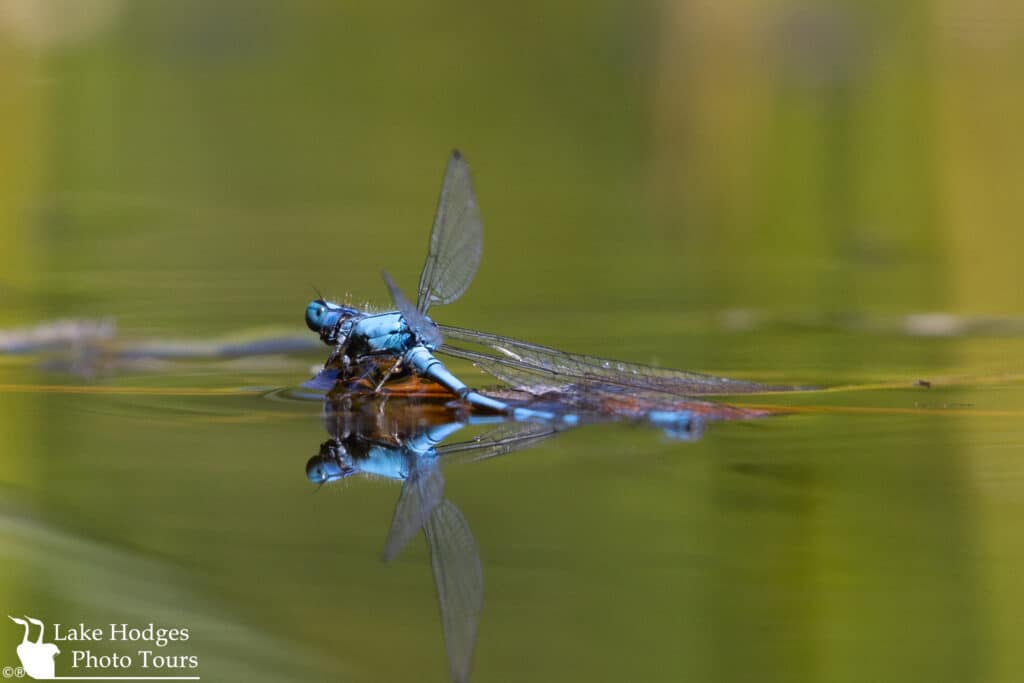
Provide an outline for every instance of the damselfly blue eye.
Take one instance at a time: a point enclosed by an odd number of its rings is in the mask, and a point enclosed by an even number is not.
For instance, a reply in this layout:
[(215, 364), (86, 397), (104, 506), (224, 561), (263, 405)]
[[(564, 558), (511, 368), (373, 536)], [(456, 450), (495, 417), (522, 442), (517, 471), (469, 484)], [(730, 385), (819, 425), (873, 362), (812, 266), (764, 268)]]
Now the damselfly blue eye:
[(305, 315), (306, 324), (312, 331), (319, 332), (323, 326), (324, 322), (324, 315), (327, 309), (323, 302), (319, 300), (313, 300), (307, 307)]

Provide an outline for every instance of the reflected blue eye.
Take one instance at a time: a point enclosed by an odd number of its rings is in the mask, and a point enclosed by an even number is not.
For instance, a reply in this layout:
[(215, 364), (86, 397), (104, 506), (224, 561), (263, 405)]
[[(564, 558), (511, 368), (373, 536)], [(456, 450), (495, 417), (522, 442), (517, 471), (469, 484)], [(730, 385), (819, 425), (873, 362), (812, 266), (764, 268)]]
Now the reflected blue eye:
[(314, 456), (307, 462), (306, 471), (308, 479), (315, 484), (320, 484), (325, 483), (331, 479), (331, 472), (328, 471), (330, 467), (330, 463), (320, 456)]
[(345, 465), (334, 458), (318, 455), (313, 457), (307, 462), (306, 469), (306, 473), (309, 480), (315, 484), (322, 484), (335, 481), (349, 477), (357, 471), (353, 468)]

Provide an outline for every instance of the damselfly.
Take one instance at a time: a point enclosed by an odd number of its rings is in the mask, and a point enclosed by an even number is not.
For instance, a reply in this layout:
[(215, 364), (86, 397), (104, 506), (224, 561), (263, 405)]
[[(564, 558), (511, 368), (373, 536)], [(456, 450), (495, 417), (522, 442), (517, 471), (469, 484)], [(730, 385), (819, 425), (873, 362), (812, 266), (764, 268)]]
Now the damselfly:
[[(373, 389), (378, 392), (396, 373), (411, 372), (441, 385), (477, 409), (516, 415), (520, 418), (556, 418), (555, 414), (519, 407), (469, 388), (434, 355), (434, 351), (470, 361), (512, 387), (535, 395), (556, 392), (564, 396), (644, 397), (647, 403), (657, 405), (667, 397), (758, 392), (774, 388), (753, 383), (566, 352), (489, 333), (439, 325), (427, 315), (432, 306), (453, 303), (466, 291), (478, 268), (482, 251), (482, 223), (467, 163), (458, 151), (454, 151), (448, 162), (432, 230), (427, 257), (420, 277), (416, 306), (409, 301), (386, 272), (382, 273), (397, 311), (372, 313), (318, 298), (307, 304), (305, 322), (333, 350), (325, 365), (326, 377), (348, 378), (355, 368), (366, 368), (368, 359), (385, 357), (384, 369), (374, 376)], [(653, 409), (654, 422), (688, 422), (689, 412)]]
[[(526, 449), (570, 427), (562, 424), (515, 421), (507, 415), (477, 415), (465, 409), (414, 398), (395, 398), (382, 411), (376, 397), (363, 394), (324, 402), (324, 424), (330, 437), (307, 463), (305, 472), (312, 483), (322, 485), (360, 474), (401, 482), (401, 490), (383, 552), (384, 561), (391, 561), (422, 529), (429, 550), (451, 678), (456, 683), (468, 682), (483, 603), (483, 573), (478, 549), (466, 518), (444, 494), (445, 484), (440, 465), (442, 460), (482, 460)], [(486, 431), (460, 443), (444, 443), (466, 427), (483, 424), (492, 426)]]

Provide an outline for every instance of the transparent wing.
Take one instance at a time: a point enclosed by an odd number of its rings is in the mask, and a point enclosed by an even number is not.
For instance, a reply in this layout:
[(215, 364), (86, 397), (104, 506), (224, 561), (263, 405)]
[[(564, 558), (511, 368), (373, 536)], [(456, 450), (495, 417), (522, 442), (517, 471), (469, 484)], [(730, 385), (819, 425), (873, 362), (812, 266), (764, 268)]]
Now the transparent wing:
[(421, 275), (418, 290), (418, 310), (424, 315), (432, 305), (445, 305), (457, 300), (467, 289), (477, 270), (482, 252), (482, 224), (476, 199), (473, 189), (468, 164), (456, 149), (448, 161), (431, 235), (428, 253)]
[(451, 678), (456, 683), (469, 682), (480, 614), (483, 604), (483, 576), (478, 549), (468, 524), (461, 512), (449, 500), (442, 500), (434, 509), (424, 528), (431, 559), (432, 568), (439, 605)]
[(437, 347), (442, 344), (443, 338), (436, 324), (431, 321), (426, 315), (411, 304), (398, 287), (387, 272), (382, 272), (382, 276), (388, 286), (392, 300), (396, 307), (402, 314), (410, 328), (422, 341), (433, 347)]
[(569, 397), (579, 384), (580, 378), (563, 375), (528, 364), (483, 352), (464, 349), (445, 344), (439, 350), (448, 355), (467, 360), (505, 384), (534, 396), (540, 396), (546, 394), (555, 394), (561, 397)]
[[(697, 420), (720, 419), (747, 419), (765, 416), (765, 411), (703, 400), (658, 388), (643, 388), (633, 385), (606, 382), (590, 377), (570, 378), (489, 354), (444, 346), (441, 351), (467, 360), (517, 390), (540, 398), (544, 402), (558, 406), (558, 410), (572, 412), (584, 423), (589, 416), (611, 416), (634, 420), (646, 420), (663, 426), (670, 412), (676, 414), (676, 427), (685, 419), (687, 439), (698, 433), (691, 427)], [(564, 426), (558, 424), (554, 431), (564, 430)]]
[(586, 381), (678, 395), (701, 395), (749, 393), (780, 390), (792, 387), (778, 387), (690, 372), (663, 368), (572, 353), (492, 334), (446, 326), (439, 326), (445, 337), (451, 341), (481, 345), (498, 353), (495, 357), (448, 345), (441, 348), (442, 352), (478, 363), (480, 367), (503, 381), (516, 385), (515, 377), (545, 378), (553, 390), (559, 390), (570, 384)]
[(432, 513), (443, 497), (444, 480), (435, 458), (419, 458), (411, 464), (409, 477), (404, 481), (383, 552), (383, 558), (385, 562), (391, 561), (426, 524)]

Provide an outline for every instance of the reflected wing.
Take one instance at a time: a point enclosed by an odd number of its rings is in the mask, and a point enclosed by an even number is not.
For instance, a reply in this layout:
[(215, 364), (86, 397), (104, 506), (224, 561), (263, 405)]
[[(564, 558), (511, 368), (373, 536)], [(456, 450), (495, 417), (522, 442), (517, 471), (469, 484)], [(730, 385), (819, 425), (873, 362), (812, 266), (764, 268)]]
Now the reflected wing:
[(448, 161), (431, 235), (428, 253), (421, 275), (418, 290), (418, 310), (425, 314), (432, 305), (445, 305), (457, 300), (467, 289), (475, 274), (480, 260), (482, 248), (482, 224), (474, 192), (472, 186), (468, 164), (456, 149)]
[(546, 439), (570, 428), (564, 424), (536, 422), (506, 422), (477, 436), (472, 440), (450, 444), (438, 449), (439, 454), (444, 456), (446, 464), (454, 460), (460, 462), (482, 460), (529, 448)]
[(392, 300), (396, 307), (402, 314), (410, 328), (422, 341), (435, 348), (443, 343), (443, 339), (438, 327), (423, 313), (411, 304), (391, 278), (387, 272), (382, 272), (382, 276), (388, 286)]
[(589, 381), (643, 390), (664, 392), (676, 395), (700, 395), (750, 393), (779, 390), (790, 387), (777, 387), (697, 373), (675, 370), (560, 351), (552, 348), (487, 333), (441, 325), (442, 331), (447, 340), (480, 345), (497, 352), (496, 357), (446, 345), (440, 351), (478, 363), (482, 369), (516, 386), (515, 376), (545, 377), (555, 391), (569, 384)]
[(424, 526), (443, 496), (444, 480), (435, 458), (418, 458), (410, 468), (410, 474), (403, 484), (383, 553), (384, 562), (392, 560)]
[(438, 599), (451, 678), (457, 683), (468, 682), (479, 620), (483, 604), (483, 579), (479, 552), (467, 522), (459, 510), (447, 499), (438, 504), (424, 527)]

